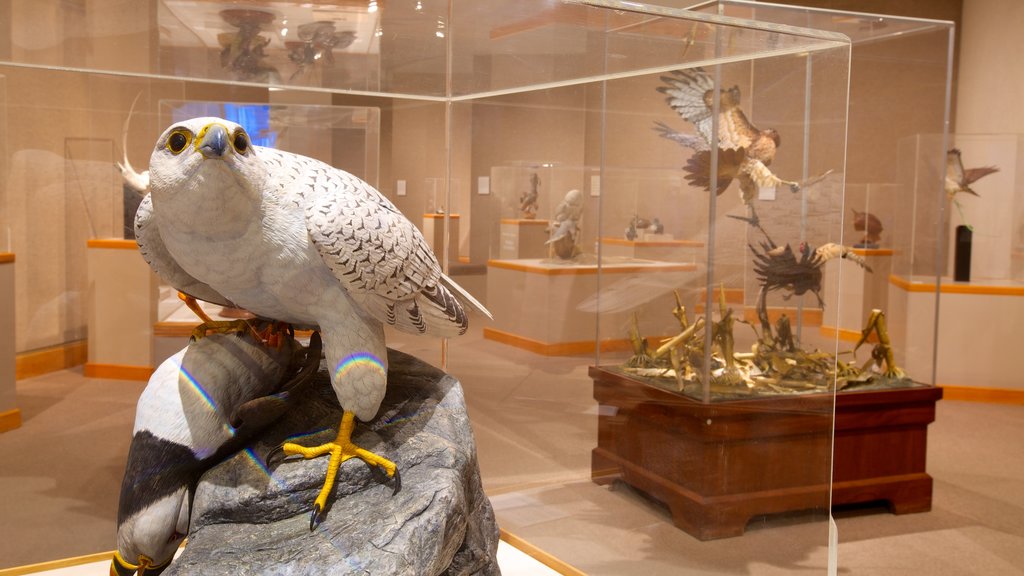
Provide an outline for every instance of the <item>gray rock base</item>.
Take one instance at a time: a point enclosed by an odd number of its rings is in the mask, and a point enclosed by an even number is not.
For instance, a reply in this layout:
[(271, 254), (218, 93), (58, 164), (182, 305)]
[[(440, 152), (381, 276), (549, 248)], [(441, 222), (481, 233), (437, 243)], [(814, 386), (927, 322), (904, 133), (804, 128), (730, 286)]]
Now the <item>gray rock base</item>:
[(355, 458), (342, 464), (322, 523), (311, 532), (309, 528), (311, 506), (324, 481), (327, 457), (283, 461), (267, 471), (262, 465), (263, 457), (287, 438), (303, 445), (316, 445), (333, 439), (342, 415), (324, 367), (294, 409), (259, 437), (251, 450), (238, 454), (204, 474), (195, 494), (189, 539), (183, 552), (164, 575), (340, 575), (345, 574), (500, 575), (496, 560), (498, 530), (491, 505), (482, 490), (473, 437), (460, 384), (452, 377), (408, 355), (389, 350), (389, 381), (387, 394), (375, 421), (357, 424), (352, 440), (359, 446), (395, 461), (400, 471), (401, 489), (394, 495), (394, 481)]

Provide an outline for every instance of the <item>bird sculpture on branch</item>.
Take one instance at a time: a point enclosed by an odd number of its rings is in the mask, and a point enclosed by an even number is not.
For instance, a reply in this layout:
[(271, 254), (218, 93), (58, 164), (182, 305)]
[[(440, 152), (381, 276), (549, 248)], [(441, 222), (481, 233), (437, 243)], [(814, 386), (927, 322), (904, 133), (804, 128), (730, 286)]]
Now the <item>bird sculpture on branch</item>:
[[(387, 324), (405, 332), (446, 337), (463, 334), (469, 326), (468, 309), (490, 317), (490, 312), (444, 273), (420, 231), (381, 193), (354, 175), (308, 157), (253, 145), (244, 127), (220, 118), (202, 117), (172, 124), (158, 139), (151, 155), (148, 178), (134, 174), (148, 192), (136, 213), (136, 234), (141, 254), (156, 273), (180, 291), (200, 300), (243, 308), (260, 317), (320, 331), (334, 391), (344, 411), (336, 439), (315, 448), (286, 442), (281, 448), (285, 455), (311, 458), (329, 454), (327, 477), (312, 507), (310, 529), (320, 522), (340, 463), (354, 456), (383, 470), (399, 485), (395, 463), (354, 445), (350, 438), (356, 419), (367, 422), (376, 415), (387, 386), (387, 354), (383, 327)], [(206, 328), (222, 329), (218, 322)], [(134, 173), (125, 159), (126, 171)]]
[(544, 243), (550, 246), (550, 252), (559, 258), (566, 260), (574, 258), (582, 252), (579, 246), (580, 225), (584, 204), (584, 199), (582, 194), (577, 188), (569, 191), (557, 207), (553, 220), (549, 223), (548, 230), (551, 238)]
[(958, 194), (965, 193), (975, 196), (980, 196), (969, 186), (983, 177), (999, 171), (999, 167), (989, 166), (965, 169), (963, 165), (961, 150), (954, 148), (947, 151), (946, 166), (946, 174), (944, 182), (944, 188), (947, 195), (959, 212), (962, 221), (967, 222), (957, 196)]
[(854, 218), (853, 226), (856, 231), (865, 233), (861, 240), (855, 247), (864, 248), (878, 248), (881, 233), (884, 229), (882, 223), (874, 214), (866, 211), (862, 212), (853, 208)]
[(656, 89), (666, 95), (667, 104), (681, 117), (694, 125), (697, 134), (681, 133), (658, 121), (654, 128), (660, 135), (695, 151), (684, 168), (686, 181), (720, 196), (734, 179), (739, 181), (741, 200), (749, 207), (751, 224), (756, 226), (758, 221), (752, 204), (759, 188), (787, 187), (795, 193), (802, 188), (799, 183), (778, 178), (769, 168), (781, 143), (779, 133), (773, 129), (759, 129), (750, 122), (740, 106), (741, 96), (738, 85), (718, 92), (717, 169), (715, 176), (711, 174), (711, 148), (716, 139), (713, 133), (715, 86), (713, 78), (701, 68), (679, 70), (660, 78), (666, 84)]
[(975, 196), (980, 196), (969, 186), (983, 177), (999, 171), (999, 167), (989, 166), (965, 169), (962, 160), (962, 154), (959, 149), (953, 148), (947, 152), (946, 173), (944, 189), (949, 197), (953, 200), (958, 193), (966, 193)]
[(530, 184), (530, 190), (523, 192), (520, 196), (520, 211), (523, 219), (535, 220), (538, 209), (539, 189), (541, 181), (537, 173), (532, 173), (529, 178)]

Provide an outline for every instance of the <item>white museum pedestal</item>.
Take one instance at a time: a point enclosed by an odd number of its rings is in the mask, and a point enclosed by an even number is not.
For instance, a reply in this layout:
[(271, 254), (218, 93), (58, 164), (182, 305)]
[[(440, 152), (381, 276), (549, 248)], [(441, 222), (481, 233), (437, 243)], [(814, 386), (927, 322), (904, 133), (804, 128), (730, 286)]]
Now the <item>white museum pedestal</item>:
[[(1020, 330), (1019, 319), (1024, 318), (1024, 285), (990, 282), (958, 283), (946, 278), (942, 280), (938, 324), (938, 343), (935, 380), (936, 385), (970, 388), (1024, 391), (1024, 385), (1019, 378)], [(932, 369), (935, 301), (936, 289), (934, 278), (907, 278), (890, 276), (889, 303), (893, 314), (900, 315), (901, 322), (890, 322), (890, 333), (898, 353), (902, 347), (903, 355), (897, 354), (896, 361), (910, 377), (926, 381), (930, 378)]]
[(88, 273), (88, 359), (84, 371), (85, 376), (94, 377), (139, 380), (147, 380), (155, 367), (152, 350), (153, 328), (157, 313), (158, 279), (138, 252), (138, 246), (134, 240), (114, 239), (93, 239), (88, 241), (87, 259)]
[(423, 217), (423, 224), (422, 229), (425, 239), (439, 261), (443, 261), (443, 256), (445, 216), (447, 216), (449, 239), (449, 263), (458, 262), (460, 214), (445, 214), (425, 213)]
[(696, 262), (697, 251), (704, 247), (704, 243), (699, 241), (672, 239), (670, 235), (646, 235), (645, 237), (634, 240), (612, 237), (603, 237), (600, 241), (602, 245), (602, 255), (606, 257), (620, 257), (673, 262)]
[(549, 237), (548, 228), (549, 220), (539, 219), (521, 219), (503, 218), (500, 222), (500, 236), (499, 259), (517, 259), (544, 258), (547, 254), (548, 248), (545, 244)]
[(488, 306), (495, 320), (483, 330), (485, 338), (526, 349), (536, 353), (553, 356), (591, 353), (600, 335), (602, 350), (629, 350), (627, 333), (632, 313), (643, 307), (664, 313), (639, 313), (641, 334), (649, 336), (662, 334), (664, 318), (670, 319), (675, 302), (672, 289), (691, 281), (696, 265), (637, 260), (602, 264), (601, 269), (601, 307), (602, 334), (598, 335), (597, 323), (598, 264), (574, 264), (545, 259), (523, 259), (519, 260), (492, 260), (488, 262), (487, 286)]
[(0, 329), (6, 336), (0, 340), (0, 433), (21, 427), (21, 414), (16, 405), (15, 383), (16, 385), (15, 368), (15, 306), (14, 289), (15, 257), (14, 253), (0, 252)]

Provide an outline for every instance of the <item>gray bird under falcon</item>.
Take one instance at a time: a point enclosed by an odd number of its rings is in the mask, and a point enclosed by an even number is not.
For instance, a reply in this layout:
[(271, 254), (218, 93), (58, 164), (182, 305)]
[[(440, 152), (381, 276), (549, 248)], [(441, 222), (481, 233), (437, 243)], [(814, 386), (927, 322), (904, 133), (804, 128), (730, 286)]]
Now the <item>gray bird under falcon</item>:
[(286, 454), (308, 458), (331, 455), (326, 481), (312, 508), (311, 528), (320, 520), (340, 462), (356, 457), (395, 476), (395, 463), (355, 446), (350, 440), (355, 417), (365, 422), (375, 416), (385, 393), (387, 372), (384, 324), (392, 325), (405, 332), (447, 337), (463, 334), (468, 328), (467, 308), (491, 317), (486, 308), (444, 274), (420, 231), (380, 192), (351, 174), (311, 158), (253, 145), (242, 126), (220, 118), (206, 117), (175, 123), (158, 138), (150, 160), (148, 179), (124, 166), (149, 189), (136, 216), (136, 232), (141, 254), (158, 274), (182, 292), (201, 300), (243, 308), (261, 317), (289, 323), (299, 328), (319, 328), (333, 376), (333, 388), (345, 412), (335, 441), (309, 449), (289, 442), (282, 447)]

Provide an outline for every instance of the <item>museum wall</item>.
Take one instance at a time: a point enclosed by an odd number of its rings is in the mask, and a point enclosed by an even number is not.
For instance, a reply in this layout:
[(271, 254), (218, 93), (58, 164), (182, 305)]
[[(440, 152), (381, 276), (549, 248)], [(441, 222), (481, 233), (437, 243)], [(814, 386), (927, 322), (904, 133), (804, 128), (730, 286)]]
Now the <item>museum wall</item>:
[[(587, 96), (580, 85), (486, 98), (472, 103), (472, 177), (475, 191), (477, 179), (482, 176), (492, 178), (492, 168), (519, 166), (539, 168), (542, 164), (552, 164), (575, 174), (555, 189), (547, 188), (537, 218), (550, 218), (550, 212), (572, 187), (583, 189), (582, 168), (585, 163), (583, 134), (586, 128)], [(504, 213), (508, 217), (518, 217), (518, 195), (507, 197), (497, 193), (483, 196), (473, 193), (473, 209), (478, 216), (484, 215), (483, 222), (472, 230), (471, 243), (473, 263), (485, 262), (489, 256), (498, 254), (498, 222)], [(500, 190), (501, 182), (492, 181), (491, 186), (495, 191)], [(596, 205), (593, 211), (588, 220), (595, 223)], [(595, 232), (591, 229), (589, 239), (592, 246)]]
[[(577, 168), (571, 179), (586, 191), (584, 246), (593, 247), (598, 234), (619, 236), (638, 205), (681, 205), (687, 209), (663, 213), (667, 230), (679, 238), (706, 239), (707, 195), (693, 192), (681, 182), (682, 157), (674, 143), (658, 137), (650, 128), (653, 121), (678, 122), (655, 89), (656, 77), (609, 82), (604, 93), (596, 87), (566, 87), (494, 97), (451, 106), (452, 166), (445, 166), (445, 105), (427, 101), (405, 101), (336, 94), (328, 99), (332, 104), (379, 106), (382, 147), (378, 161), (378, 187), (417, 223), (450, 169), (456, 209), (461, 216), (458, 254), (479, 265), (497, 251), (497, 223), (509, 199), (477, 194), (479, 178), (499, 166), (548, 163)], [(152, 138), (163, 128), (156, 113), (160, 99), (188, 99), (254, 102), (272, 101), (265, 90), (173, 81), (1, 68), (0, 95), (7, 103), (0, 175), (0, 243), (17, 253), (17, 350), (21, 352), (83, 339), (84, 242), (87, 237), (118, 234), (120, 180), (111, 166), (120, 157), (121, 123), (133, 99), (141, 92), (138, 116), (131, 121), (129, 157), (138, 169), (146, 168)], [(0, 42), (0, 55), (63, 66), (101, 67), (112, 62), (127, 70), (146, 71), (163, 59), (148, 33), (156, 23), (156, 3), (109, 0), (69, 2), (59, 11), (30, 0), (13, 0), (0, 6), (0, 32), (9, 32), (10, 42)], [(885, 209), (892, 198), (894, 144), (920, 124), (930, 124), (941, 111), (919, 106), (912, 94), (896, 86), (911, 84), (922, 90), (936, 90), (934, 62), (922, 38), (908, 37), (901, 51), (926, 66), (910, 69), (893, 65), (869, 47), (857, 51), (852, 64), (860, 80), (851, 87), (850, 130), (851, 151), (846, 168), (847, 204), (861, 206), (869, 201)], [(1011, 73), (1024, 7), (1013, 0), (966, 0), (963, 4), (963, 82), (955, 92), (957, 132), (1020, 132), (1024, 118), (1013, 105), (1024, 88), (1024, 75)], [(894, 0), (890, 2), (793, 2), (835, 8), (959, 20), (961, 2), (952, 0), (925, 3)], [(753, 104), (754, 122), (777, 127), (785, 134), (776, 165), (782, 175), (801, 163), (800, 97), (787, 113), (765, 118)], [(758, 97), (781, 97), (781, 90), (799, 91), (803, 80), (760, 67), (739, 80), (746, 91), (751, 82), (769, 92)], [(900, 110), (901, 123), (877, 123), (861, 116), (862, 103), (883, 101)], [(176, 53), (178, 61), (217, 67), (216, 50)], [(604, 165), (600, 215), (587, 170)], [(719, 200), (718, 211), (739, 213), (739, 199), (732, 189)], [(336, 165), (358, 155), (327, 142)], [(744, 225), (737, 221), (723, 235), (742, 238)], [(567, 190), (550, 190), (550, 210)], [(406, 180), (406, 196), (397, 196), (396, 181)], [(851, 218), (846, 218), (846, 238), (853, 238)], [(491, 63), (495, 71), (510, 70), (505, 63)], [(600, 113), (602, 98), (607, 98), (609, 114)], [(83, 48), (84, 36), (100, 37)], [(813, 149), (835, 145), (822, 140)]]
[[(182, 82), (22, 68), (5, 66), (0, 71), (4, 78), (6, 166), (0, 167), (0, 224), (3, 241), (16, 255), (16, 349), (19, 353), (85, 339), (86, 286), (86, 242), (89, 238), (120, 237), (123, 231), (122, 184), (114, 163), (121, 157), (122, 124), (134, 99), (139, 96), (138, 111), (129, 130), (129, 159), (140, 171), (146, 168), (154, 136), (161, 131), (155, 110), (160, 99), (225, 99), (266, 101), (266, 91), (247, 88), (225, 89), (204, 84), (188, 85)], [(118, 1), (66, 2), (58, 9), (44, 3), (14, 0), (0, 12), (0, 28), (11, 32), (1, 50), (14, 59), (57, 66), (116, 67), (130, 71), (149, 71), (155, 54), (149, 35), (155, 15), (155, 4)]]
[(960, 81), (956, 89), (958, 104), (956, 117), (956, 132), (967, 134), (1024, 134), (1024, 109), (1019, 105), (1024, 99), (1024, 73), (1020, 61), (1020, 55), (1024, 49), (1024, 3), (1017, 0), (964, 0), (962, 26), (958, 31), (960, 35)]
[(155, 135), (161, 133), (156, 101), (168, 99), (253, 101), (266, 96), (266, 91), (249, 88), (226, 89), (203, 84), (187, 85), (181, 82), (119, 78), (111, 76), (3, 67), (0, 72), (7, 79), (7, 148), (12, 152), (0, 193), (5, 237), (10, 237), (11, 251), (16, 252), (17, 350), (21, 352), (67, 343), (85, 338), (86, 275), (85, 254), (87, 239), (121, 237), (124, 231), (122, 183), (115, 164), (121, 157), (122, 124), (135, 97), (141, 94), (129, 135), (129, 159), (138, 170), (145, 170)]

